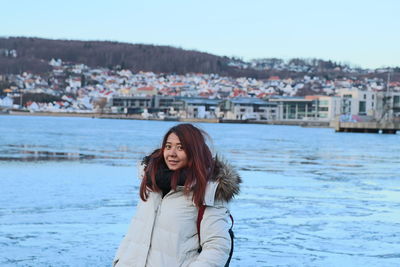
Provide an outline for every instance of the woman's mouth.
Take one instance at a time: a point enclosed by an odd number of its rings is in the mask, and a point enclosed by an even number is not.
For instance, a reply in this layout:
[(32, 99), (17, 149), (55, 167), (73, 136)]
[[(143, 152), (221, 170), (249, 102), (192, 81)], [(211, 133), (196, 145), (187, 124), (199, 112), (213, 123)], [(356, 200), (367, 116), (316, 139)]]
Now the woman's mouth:
[(168, 163), (172, 165), (175, 165), (179, 163), (179, 161), (177, 160), (168, 160)]

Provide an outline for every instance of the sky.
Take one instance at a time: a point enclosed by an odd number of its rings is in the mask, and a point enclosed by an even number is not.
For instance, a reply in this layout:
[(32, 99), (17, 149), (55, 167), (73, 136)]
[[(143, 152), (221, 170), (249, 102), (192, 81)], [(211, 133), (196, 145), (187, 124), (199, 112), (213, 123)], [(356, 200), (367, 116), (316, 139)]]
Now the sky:
[(200, 1), (182, 0), (132, 0), (94, 1), (70, 0), (66, 1), (48, 0), (0, 0), (1, 13), (0, 20), (0, 37), (19, 36), (77, 40), (103, 40), (145, 44), (166, 45), (204, 52), (222, 56), (235, 57), (247, 60), (258, 58), (318, 58), (365, 68), (393, 67), (400, 66), (400, 0), (224, 0), (204, 0)]

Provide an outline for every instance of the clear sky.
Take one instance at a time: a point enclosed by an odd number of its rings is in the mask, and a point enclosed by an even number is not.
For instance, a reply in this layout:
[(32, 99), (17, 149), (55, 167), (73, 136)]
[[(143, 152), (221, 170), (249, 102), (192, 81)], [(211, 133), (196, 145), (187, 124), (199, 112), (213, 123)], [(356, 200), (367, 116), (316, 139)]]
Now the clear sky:
[(95, 40), (107, 40), (134, 43), (168, 45), (220, 55), (233, 56), (247, 60), (255, 58), (277, 57), (285, 59), (298, 57), (303, 58), (318, 58), (347, 63), (365, 68), (374, 68), (388, 66), (400, 66), (400, 0), (239, 0), (203, 0), (199, 1), (183, 0), (110, 0), (106, 1), (74, 0), (63, 1), (51, 0), (19, 0), (7, 1), (0, 1), (0, 36), (24, 36), (60, 39)]

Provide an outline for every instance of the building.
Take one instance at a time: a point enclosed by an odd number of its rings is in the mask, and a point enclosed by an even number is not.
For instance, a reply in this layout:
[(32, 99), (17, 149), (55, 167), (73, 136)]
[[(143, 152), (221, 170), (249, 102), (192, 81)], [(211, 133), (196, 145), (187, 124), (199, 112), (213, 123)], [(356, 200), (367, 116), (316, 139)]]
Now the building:
[(157, 95), (153, 97), (152, 108), (148, 110), (150, 113), (154, 113), (161, 112), (170, 116), (185, 116), (185, 102), (173, 96), (165, 96)]
[(112, 112), (116, 113), (135, 114), (140, 114), (146, 109), (152, 108), (153, 97), (149, 96), (120, 96), (116, 97), (111, 98), (111, 108)]
[(276, 103), (270, 102), (257, 98), (239, 97), (241, 98), (233, 98), (224, 100), (220, 103), (220, 107), (217, 116), (221, 118), (232, 120), (244, 120), (248, 119), (261, 120), (277, 120), (278, 106)]
[(149, 96), (153, 96), (158, 94), (156, 93), (158, 93), (156, 88), (152, 86), (143, 86), (145, 87), (140, 87), (135, 89), (134, 95)]
[(278, 112), (277, 120), (286, 121), (329, 121), (334, 119), (339, 116), (341, 111), (340, 106), (341, 102), (339, 97), (321, 96), (307, 96), (305, 97), (281, 97), (273, 98), (269, 99), (269, 101), (278, 105)]
[(375, 114), (374, 118), (379, 121), (382, 120), (389, 120), (400, 121), (400, 92), (380, 92), (375, 96), (377, 96), (376, 101), (376, 107)]
[(316, 108), (315, 111), (316, 118), (321, 121), (330, 121), (336, 119), (341, 113), (341, 98), (337, 96), (306, 96), (305, 99), (309, 99), (314, 100), (316, 101), (314, 103)]
[(142, 114), (143, 112), (153, 114), (158, 114), (162, 113), (163, 115), (180, 116), (184, 110), (184, 103), (183, 101), (171, 96), (163, 96), (157, 95), (155, 96), (123, 96), (113, 97), (111, 101), (111, 109), (113, 113), (138, 114)]
[(222, 100), (218, 99), (196, 98), (180, 98), (180, 100), (184, 102), (184, 108), (186, 112), (186, 118), (197, 118), (202, 119), (207, 118), (205, 119), (218, 118), (217, 114), (219, 111), (219, 105)]
[(277, 98), (273, 98), (269, 99), (269, 102), (276, 103), (278, 107), (278, 113), (277, 120), (308, 120), (317, 119), (317, 115), (315, 112), (315, 100), (311, 99), (307, 99), (300, 97), (281, 97)]
[(341, 114), (349, 115), (366, 116), (376, 117), (377, 103), (377, 92), (371, 91), (361, 90), (357, 88), (345, 88), (337, 90), (337, 94), (341, 99)]

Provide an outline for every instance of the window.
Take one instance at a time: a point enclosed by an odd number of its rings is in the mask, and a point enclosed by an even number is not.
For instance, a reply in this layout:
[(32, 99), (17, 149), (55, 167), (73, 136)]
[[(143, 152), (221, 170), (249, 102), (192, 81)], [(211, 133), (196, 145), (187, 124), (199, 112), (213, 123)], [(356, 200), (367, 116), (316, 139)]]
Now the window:
[(328, 114), (324, 113), (322, 113), (318, 115), (320, 116), (318, 117), (323, 118), (328, 118)]
[(123, 103), (124, 102), (120, 99), (114, 99), (113, 101), (113, 105), (116, 106), (122, 106), (120, 107), (124, 106)]
[(296, 111), (296, 106), (294, 105), (290, 105), (289, 107), (288, 114), (289, 112), (288, 117), (290, 119), (295, 119)]
[(365, 115), (366, 113), (366, 102), (364, 101), (359, 101), (359, 114), (361, 115)]
[(400, 96), (399, 95), (395, 95), (397, 96), (394, 96), (393, 101), (393, 105), (396, 106), (400, 106)]

